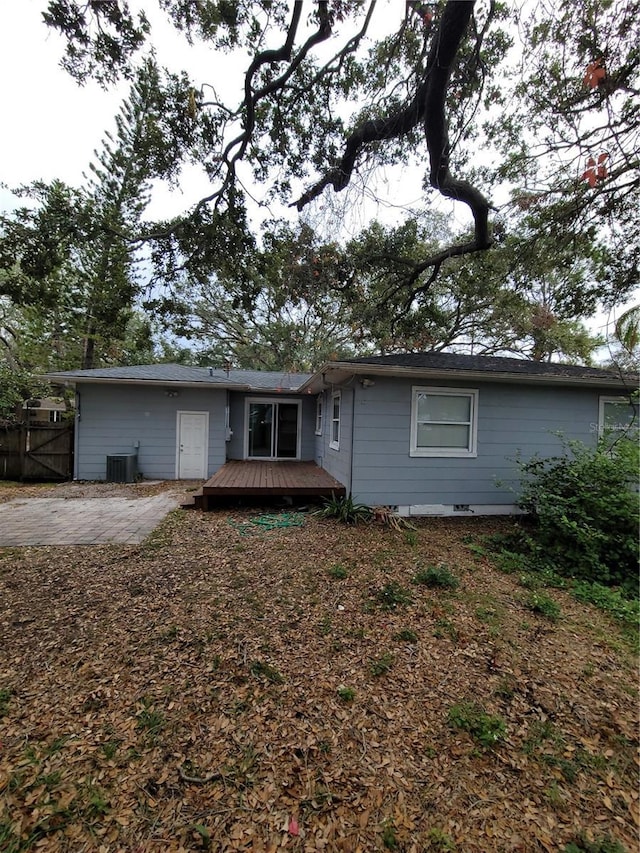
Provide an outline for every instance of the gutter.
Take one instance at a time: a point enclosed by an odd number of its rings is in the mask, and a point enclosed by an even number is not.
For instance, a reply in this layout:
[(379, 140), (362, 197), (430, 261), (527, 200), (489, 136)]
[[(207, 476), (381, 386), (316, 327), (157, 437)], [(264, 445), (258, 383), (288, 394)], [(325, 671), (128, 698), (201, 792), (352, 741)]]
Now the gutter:
[[(599, 387), (619, 387), (627, 390), (634, 376), (627, 379), (608, 376), (602, 377), (586, 377), (546, 374), (534, 374), (502, 372), (490, 372), (478, 370), (444, 369), (359, 364), (351, 364), (332, 362), (327, 365), (313, 377), (301, 385), (299, 389), (301, 393), (312, 392), (314, 388), (326, 388), (340, 383), (355, 375), (371, 375), (385, 377), (407, 377), (419, 379), (494, 381), (505, 383), (568, 385)], [(328, 376), (337, 373), (345, 374), (344, 379), (331, 381)], [(318, 380), (322, 383), (319, 387)]]
[(257, 390), (248, 385), (239, 385), (220, 383), (210, 383), (205, 381), (195, 382), (188, 382), (172, 380), (126, 379), (119, 379), (99, 377), (61, 377), (54, 374), (45, 374), (40, 378), (67, 387), (83, 384), (133, 385), (151, 387), (201, 388), (227, 390), (248, 391)]
[(209, 382), (205, 380), (201, 381), (163, 380), (132, 378), (125, 378), (119, 379), (103, 377), (64, 377), (54, 374), (43, 374), (40, 378), (58, 385), (62, 385), (66, 387), (89, 384), (134, 385), (148, 387), (175, 388), (194, 388), (214, 390), (223, 390), (274, 395), (299, 395), (300, 391), (296, 389), (280, 389), (262, 386), (255, 386), (247, 384), (233, 384)]

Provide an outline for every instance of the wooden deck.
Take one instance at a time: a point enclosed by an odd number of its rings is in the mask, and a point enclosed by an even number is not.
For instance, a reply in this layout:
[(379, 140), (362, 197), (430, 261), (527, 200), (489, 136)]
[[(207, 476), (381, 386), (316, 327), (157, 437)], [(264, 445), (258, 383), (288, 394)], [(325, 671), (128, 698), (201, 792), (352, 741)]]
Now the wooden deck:
[(340, 496), (345, 495), (346, 491), (344, 486), (325, 471), (312, 462), (292, 461), (263, 462), (259, 461), (228, 461), (202, 487), (199, 494), (194, 495), (196, 508), (207, 510), (215, 502), (219, 503), (226, 498), (247, 497), (267, 497), (288, 496), (329, 497), (333, 494)]

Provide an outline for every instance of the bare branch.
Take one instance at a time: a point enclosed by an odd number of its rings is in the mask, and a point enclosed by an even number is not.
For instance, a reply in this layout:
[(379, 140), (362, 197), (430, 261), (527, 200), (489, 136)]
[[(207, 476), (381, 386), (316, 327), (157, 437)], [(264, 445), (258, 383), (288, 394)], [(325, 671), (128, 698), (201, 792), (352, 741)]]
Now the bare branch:
[(376, 0), (371, 0), (363, 25), (358, 33), (351, 38), (318, 72), (312, 79), (308, 85), (298, 90), (299, 94), (312, 90), (317, 84), (321, 80), (328, 74), (332, 74), (338, 71), (347, 56), (357, 50), (362, 39), (366, 35), (376, 4)]
[[(243, 130), (225, 146), (221, 159), (226, 167), (226, 174), (221, 186), (212, 194), (200, 200), (193, 211), (196, 212), (209, 202), (223, 198), (235, 179), (235, 166), (244, 156), (252, 138), (255, 127), (255, 109), (261, 99), (283, 88), (286, 83), (314, 46), (327, 39), (332, 32), (327, 0), (320, 0), (318, 7), (319, 27), (305, 42), (292, 60), (293, 49), (302, 11), (302, 0), (296, 0), (285, 42), (280, 48), (264, 50), (255, 56), (245, 76), (245, 96), (239, 112), (244, 108), (245, 118)], [(260, 67), (266, 64), (277, 63), (285, 60), (290, 63), (282, 75), (260, 89), (253, 91), (253, 78)]]
[(488, 219), (490, 204), (480, 191), (465, 181), (453, 178), (449, 170), (450, 147), (445, 109), (446, 96), (453, 65), (473, 11), (474, 0), (449, 0), (445, 7), (439, 26), (434, 35), (425, 69), (424, 78), (410, 104), (387, 118), (364, 121), (347, 139), (342, 159), (292, 205), (300, 211), (311, 201), (320, 195), (328, 185), (338, 192), (342, 191), (349, 183), (359, 155), (369, 143), (395, 139), (407, 134), (422, 122), (430, 159), (430, 183), (444, 196), (464, 202), (471, 209), (475, 224), (475, 241), (447, 250), (447, 257), (489, 248), (492, 242), (489, 232)]

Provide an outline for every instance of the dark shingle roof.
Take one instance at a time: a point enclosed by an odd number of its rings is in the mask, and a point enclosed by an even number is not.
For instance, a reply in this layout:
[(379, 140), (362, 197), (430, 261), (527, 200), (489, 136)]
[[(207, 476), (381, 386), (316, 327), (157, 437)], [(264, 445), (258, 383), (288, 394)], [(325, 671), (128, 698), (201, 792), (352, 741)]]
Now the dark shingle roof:
[(89, 382), (93, 380), (100, 382), (108, 381), (130, 383), (154, 382), (241, 388), (255, 390), (275, 390), (294, 391), (309, 378), (309, 374), (232, 369), (228, 372), (223, 369), (200, 367), (192, 367), (175, 364), (157, 364), (68, 371), (47, 374), (45, 378), (59, 382)]
[(585, 379), (611, 379), (619, 382), (624, 376), (621, 372), (610, 368), (606, 369), (554, 363), (542, 362), (516, 358), (448, 353), (405, 353), (381, 356), (373, 356), (344, 360), (341, 364), (366, 365), (388, 367), (478, 372), (507, 374), (527, 376), (580, 378)]
[(541, 381), (596, 384), (604, 383), (637, 385), (638, 377), (622, 373), (611, 368), (606, 369), (535, 361), (516, 358), (448, 353), (405, 353), (381, 356), (370, 356), (329, 363), (324, 367), (321, 374), (308, 374), (251, 370), (226, 370), (218, 368), (192, 367), (175, 364), (160, 364), (78, 370), (47, 374), (44, 378), (54, 382), (105, 382), (143, 384), (147, 382), (228, 388), (240, 390), (294, 392), (306, 384), (311, 387), (321, 382), (321, 375), (337, 372), (347, 376), (355, 372), (362, 373), (364, 368), (392, 375), (395, 367), (399, 373), (409, 370), (423, 371), (425, 376), (446, 373), (452, 375), (483, 374), (507, 381), (517, 381), (519, 376), (523, 381)]

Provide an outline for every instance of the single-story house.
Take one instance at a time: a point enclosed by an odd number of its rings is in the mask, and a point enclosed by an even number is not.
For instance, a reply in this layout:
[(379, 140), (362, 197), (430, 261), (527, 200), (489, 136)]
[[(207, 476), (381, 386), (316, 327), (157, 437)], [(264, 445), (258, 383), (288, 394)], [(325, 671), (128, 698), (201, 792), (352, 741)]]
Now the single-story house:
[(512, 358), (435, 353), (414, 353), (361, 358), (329, 362), (313, 375), (194, 367), (166, 364), (71, 371), (47, 375), (48, 381), (76, 386), (75, 479), (100, 480), (110, 478), (109, 459), (122, 456), (135, 459), (136, 470), (151, 479), (208, 479), (233, 460), (278, 463), (307, 460), (329, 474), (358, 502), (395, 507), (403, 515), (508, 514), (516, 509), (518, 478), (517, 458), (555, 455), (563, 449), (561, 436), (593, 445), (607, 428), (626, 429), (637, 417), (637, 405), (631, 401), (638, 379), (614, 370), (536, 362)]

